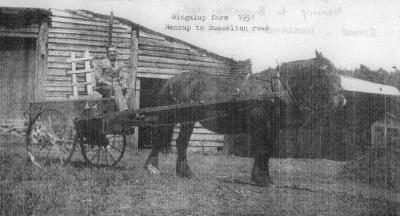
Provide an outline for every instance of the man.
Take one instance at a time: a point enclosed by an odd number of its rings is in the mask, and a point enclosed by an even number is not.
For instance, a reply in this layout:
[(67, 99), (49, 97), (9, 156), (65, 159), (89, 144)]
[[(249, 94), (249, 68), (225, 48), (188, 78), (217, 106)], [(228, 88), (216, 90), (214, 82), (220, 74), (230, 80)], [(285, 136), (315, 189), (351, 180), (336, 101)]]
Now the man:
[(116, 60), (117, 52), (117, 48), (111, 44), (107, 48), (107, 58), (97, 61), (94, 68), (94, 72), (96, 83), (96, 90), (104, 97), (110, 97), (114, 92), (114, 96), (117, 107), (120, 112), (125, 111), (125, 113), (128, 109), (127, 103), (123, 93), (127, 88), (126, 79), (126, 75), (124, 72), (124, 63)]

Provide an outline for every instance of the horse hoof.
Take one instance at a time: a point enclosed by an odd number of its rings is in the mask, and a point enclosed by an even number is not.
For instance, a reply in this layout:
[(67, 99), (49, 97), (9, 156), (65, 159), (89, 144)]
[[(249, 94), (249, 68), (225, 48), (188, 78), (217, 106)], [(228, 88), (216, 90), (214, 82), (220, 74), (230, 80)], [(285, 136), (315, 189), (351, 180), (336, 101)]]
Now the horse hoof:
[(252, 179), (258, 186), (265, 187), (269, 187), (273, 185), (273, 182), (270, 177), (260, 176), (256, 177), (252, 177)]
[(273, 183), (273, 182), (270, 177), (268, 171), (264, 171), (259, 169), (253, 169), (252, 178), (252, 179), (258, 186), (267, 187), (271, 186)]
[(184, 172), (176, 172), (177, 176), (178, 176), (182, 178), (190, 178), (194, 177), (194, 175), (191, 171), (187, 172), (188, 171)]
[(158, 175), (162, 172), (160, 170), (151, 164), (146, 164), (145, 167), (146, 170), (150, 172), (150, 174), (157, 175)]
[(258, 186), (263, 187), (271, 187), (273, 184), (273, 182), (271, 181), (266, 180), (268, 181), (255, 181)]
[(183, 178), (192, 178), (194, 175), (190, 168), (188, 163), (186, 159), (185, 160), (179, 161), (177, 162), (176, 169), (176, 175)]

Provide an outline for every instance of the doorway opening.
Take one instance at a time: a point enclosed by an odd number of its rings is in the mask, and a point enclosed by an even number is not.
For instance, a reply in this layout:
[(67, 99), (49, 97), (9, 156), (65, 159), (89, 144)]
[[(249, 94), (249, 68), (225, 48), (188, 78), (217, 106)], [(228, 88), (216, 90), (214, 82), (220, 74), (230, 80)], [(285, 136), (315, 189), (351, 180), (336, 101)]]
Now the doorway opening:
[[(140, 81), (140, 103), (139, 108), (143, 108), (152, 107), (156, 106), (156, 98), (159, 91), (163, 85), (166, 81), (165, 79), (147, 78), (141, 78)], [(151, 128), (147, 127), (141, 127), (140, 129), (139, 127), (139, 132), (138, 147), (143, 149), (144, 148), (151, 148), (153, 140), (152, 139), (152, 135), (153, 131)]]
[(10, 37), (0, 37), (0, 118), (0, 123), (5, 124), (19, 124), (23, 122), (25, 118), (23, 113), (27, 110), (30, 100), (34, 98), (34, 84), (35, 68), (36, 46), (36, 38)]

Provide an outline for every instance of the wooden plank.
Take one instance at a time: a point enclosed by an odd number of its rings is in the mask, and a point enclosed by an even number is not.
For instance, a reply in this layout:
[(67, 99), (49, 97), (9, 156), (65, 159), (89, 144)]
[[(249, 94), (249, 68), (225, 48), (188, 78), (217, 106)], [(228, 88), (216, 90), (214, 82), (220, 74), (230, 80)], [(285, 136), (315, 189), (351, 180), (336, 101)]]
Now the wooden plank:
[[(137, 77), (138, 61), (138, 37), (139, 31), (135, 29), (131, 31), (131, 40), (129, 64), (129, 71), (130, 71), (128, 83), (128, 94), (126, 98), (127, 98), (128, 108), (131, 109), (139, 109), (140, 105), (140, 91), (135, 91), (139, 89), (140, 89), (140, 81)], [(131, 145), (134, 149), (138, 149), (139, 137), (139, 128), (135, 126), (135, 132), (133, 136), (127, 137), (130, 139), (128, 139)]]
[(63, 100), (68, 98), (68, 96), (66, 95), (64, 96), (46, 96), (46, 100)]
[(221, 148), (219, 147), (203, 147), (205, 148), (201, 147), (188, 147), (187, 150), (189, 152), (200, 152), (210, 154), (215, 154), (217, 155), (222, 154), (226, 154), (224, 153), (219, 153), (219, 152), (218, 148)]
[(141, 83), (140, 79), (136, 79), (136, 86), (135, 86), (137, 91), (134, 92), (136, 92), (135, 103), (134, 109), (139, 109), (140, 107), (140, 95)]
[[(67, 44), (82, 45), (91, 46), (95, 46), (106, 47), (108, 43), (109, 42), (103, 41), (90, 41), (75, 39), (56, 38), (49, 38), (49, 43)], [(118, 41), (120, 42), (115, 42), (114, 46), (115, 45), (117, 47), (128, 47), (130, 46), (130, 42), (124, 42)]]
[[(101, 22), (106, 22), (109, 20), (104, 18), (93, 16), (93, 14), (87, 13), (83, 11), (71, 11), (65, 10), (51, 9), (52, 13), (52, 15), (61, 17), (65, 17), (74, 19), (78, 19), (80, 20), (82, 19), (90, 21)], [(126, 25), (117, 20), (118, 19), (114, 19), (114, 24), (117, 25)]]
[(142, 30), (140, 31), (139, 32), (139, 37), (147, 38), (152, 39), (163, 41), (167, 40), (163, 37), (153, 34), (149, 32), (145, 32)]
[(139, 62), (161, 63), (165, 64), (184, 65), (200, 67), (214, 68), (223, 69), (230, 71), (230, 66), (225, 64), (215, 63), (206, 62), (194, 61), (188, 60), (174, 59), (159, 57), (155, 57), (143, 56), (139, 55)]
[(218, 62), (223, 63), (230, 66), (234, 64), (236, 62), (235, 61), (228, 59), (223, 58), (221, 57), (217, 58), (212, 55), (206, 54), (207, 53), (194, 52), (194, 50), (185, 50), (177, 48), (164, 47), (149, 45), (139, 45), (140, 50), (144, 52), (149, 51), (155, 53), (159, 52), (162, 55), (166, 53), (169, 53), (175, 55), (195, 56), (204, 59), (203, 61), (210, 61), (214, 62), (214, 61)]
[[(133, 135), (133, 138), (131, 138), (134, 144), (134, 145), (131, 146), (138, 148), (139, 138), (139, 127), (135, 127), (135, 131)], [(140, 108), (140, 91), (135, 91), (135, 97), (134, 108), (135, 110)], [(135, 90), (140, 90), (141, 86), (141, 84), (140, 79), (136, 79)]]
[[(61, 28), (72, 29), (84, 31), (82, 30), (89, 30), (96, 31), (107, 32), (108, 28), (108, 27), (103, 26), (89, 25), (85, 25), (72, 23), (58, 22), (53, 21), (52, 23), (52, 27)], [(114, 32), (124, 33), (128, 33), (131, 31), (124, 29), (117, 28), (112, 31)]]
[(197, 55), (199, 54), (197, 52), (193, 52), (193, 50), (177, 48), (178, 47), (169, 47), (153, 45), (145, 44), (140, 44), (139, 42), (139, 50), (147, 50), (154, 51), (167, 52), (171, 52), (179, 54)]
[[(87, 84), (88, 83), (86, 87), (87, 94), (89, 95), (93, 94), (93, 85), (95, 84), (93, 80), (93, 74), (89, 73), (88, 73), (85, 74)], [(88, 59), (85, 62), (85, 68), (87, 71), (91, 70), (91, 65), (89, 59), (91, 59), (90, 55), (88, 50), (86, 50), (84, 55), (84, 59)]]
[[(188, 147), (194, 147), (198, 148), (205, 147), (222, 147), (224, 146), (224, 142), (220, 141), (206, 141), (190, 140), (189, 143)], [(171, 140), (171, 144), (172, 146), (176, 146), (176, 140)]]
[[(179, 72), (175, 74), (171, 74), (159, 73), (156, 71), (155, 72), (149, 73), (148, 72), (144, 73), (139, 72), (138, 75), (138, 77), (145, 78), (155, 78), (164, 79), (168, 79), (180, 73), (182, 71), (177, 71)], [(192, 70), (189, 72), (196, 72), (212, 74), (221, 75), (226, 75), (228, 78), (229, 74), (213, 73), (209, 73), (204, 71)]]
[(101, 21), (105, 21), (105, 19), (102, 19), (97, 17), (93, 17), (93, 15), (91, 14), (86, 13), (84, 14), (82, 13), (78, 14), (78, 11), (63, 10), (57, 9), (52, 8), (51, 11), (52, 15), (56, 16), (60, 16), (69, 17), (80, 19), (84, 18), (85, 19), (96, 20)]
[[(46, 91), (49, 92), (49, 91), (54, 92), (70, 92), (68, 93), (72, 94), (71, 87), (65, 86), (46, 86)], [(78, 87), (78, 92), (83, 91), (86, 89), (82, 87)]]
[(197, 71), (201, 72), (214, 73), (221, 73), (230, 74), (230, 70), (218, 68), (214, 68), (201, 66), (181, 65), (173, 64), (157, 63), (153, 63), (140, 61), (138, 63), (139, 67), (156, 68), (174, 69), (183, 70)]
[[(66, 74), (67, 71), (71, 69), (71, 65), (65, 62), (59, 61), (61, 62), (49, 61), (48, 64), (48, 68), (52, 70), (52, 72), (54, 68), (55, 74), (59, 75), (63, 75), (59, 73), (60, 71), (64, 70), (63, 73), (64, 74)], [(77, 64), (77, 68), (80, 69), (84, 69), (84, 65), (82, 64)], [(124, 69), (128, 70), (129, 68), (127, 67)]]
[[(51, 74), (51, 72), (47, 74), (47, 79), (45, 80), (52, 81), (60, 81), (71, 82), (71, 78), (69, 75), (68, 78), (65, 74), (61, 76), (59, 75), (57, 75)], [(79, 78), (78, 76), (78, 81), (80, 81)]]
[[(63, 57), (63, 59), (69, 58), (70, 56), (70, 51), (50, 50), (48, 52), (49, 57)], [(92, 57), (96, 60), (103, 58), (107, 55), (106, 54), (105, 52), (90, 52)], [(130, 57), (130, 55), (118, 53), (117, 60), (127, 61)], [(81, 51), (79, 52), (75, 52), (76, 54), (76, 56), (83, 57), (84, 53), (85, 52)]]
[[(197, 127), (196, 129), (196, 126), (193, 130), (193, 134), (206, 134), (204, 135), (211, 134), (215, 134), (215, 133), (205, 128), (201, 127)], [(173, 131), (175, 133), (179, 133), (180, 129), (179, 127), (175, 127)], [(221, 136), (223, 136), (222, 134)]]
[(77, 87), (81, 86), (86, 88), (84, 89), (87, 90), (86, 86), (87, 88), (88, 85), (92, 85), (91, 86), (95, 83), (91, 82), (76, 82), (78, 83), (70, 84), (70, 86), (74, 87), (78, 86)]
[[(68, 84), (72, 83), (72, 79), (71, 76), (67, 76), (63, 75), (65, 76), (51, 75), (47, 75), (47, 79), (45, 80), (49, 83), (56, 82), (61, 82), (70, 83)], [(85, 77), (77, 76), (77, 81), (80, 82), (84, 82), (86, 81)]]
[(48, 52), (47, 48), (48, 38), (48, 31), (49, 27), (47, 22), (42, 22), (40, 26), (39, 35), (37, 42), (37, 49), (36, 53), (37, 59), (36, 58), (35, 79), (35, 97), (34, 95), (35, 100), (41, 100), (45, 98), (46, 96), (45, 84), (46, 80), (46, 76), (48, 68), (47, 66), (48, 62)]
[(228, 66), (229, 66), (229, 63), (217, 60), (213, 58), (206, 56), (202, 56), (187, 54), (182, 54), (170, 52), (154, 51), (144, 50), (140, 50), (139, 53), (141, 56), (158, 57), (168, 58), (172, 59), (187, 60), (212, 63), (224, 64)]
[[(105, 53), (105, 46), (101, 46), (85, 45), (65, 44), (59, 43), (49, 43), (48, 46), (50, 50), (68, 51), (72, 52), (71, 51), (85, 52), (83, 51), (88, 50), (91, 52), (98, 52)], [(130, 50), (126, 48), (122, 47), (118, 47), (118, 52), (124, 54), (130, 54)]]
[[(49, 50), (49, 58), (53, 59), (52, 60), (52, 62), (65, 61), (69, 58), (71, 57), (70, 54), (71, 52), (66, 51), (54, 50)], [(104, 53), (95, 53), (91, 52), (90, 54), (93, 58), (93, 61), (96, 61), (100, 59), (105, 58), (106, 54)], [(130, 56), (125, 54), (118, 54), (117, 59), (119, 61), (127, 62), (129, 60)], [(76, 56), (83, 56), (83, 53), (81, 52), (77, 53), (76, 51)]]
[[(84, 21), (93, 23), (101, 25), (109, 22), (109, 19), (108, 18), (104, 18), (93, 16), (92, 14), (86, 13), (82, 11), (74, 11), (76, 12), (75, 14), (72, 12), (68, 12), (63, 14), (61, 13), (53, 14), (52, 13), (53, 17), (57, 17), (71, 20)], [(113, 25), (117, 26), (121, 28), (128, 28), (129, 31), (131, 27), (131, 26), (120, 22), (118, 19), (113, 19)], [(84, 13), (85, 13), (85, 15), (81, 15)], [(76, 14), (76, 13), (80, 13), (81, 14)]]
[(128, 89), (129, 87), (127, 101), (129, 109), (136, 107), (135, 102), (136, 104), (136, 96), (135, 91), (131, 91), (137, 89), (136, 87), (136, 83), (138, 70), (138, 36), (139, 32), (137, 30), (133, 30), (135, 31), (132, 31), (132, 35), (130, 51), (131, 55), (129, 59), (129, 67), (130, 65), (129, 71), (130, 71), (128, 83)]
[(64, 69), (62, 68), (57, 68), (49, 67), (47, 75), (50, 76), (65, 77), (72, 77), (66, 74), (67, 70), (71, 69), (69, 68)]
[(91, 56), (88, 57), (79, 58), (73, 59), (66, 59), (67, 64), (68, 63), (77, 62), (85, 61), (89, 61), (95, 58)]
[(173, 77), (175, 75), (163, 74), (156, 74), (142, 73), (138, 73), (137, 76), (139, 78), (149, 78), (164, 79), (169, 79)]
[(205, 72), (209, 74), (213, 74), (225, 76), (229, 77), (230, 75), (227, 73), (221, 74), (223, 73), (214, 73), (207, 71), (189, 70), (168, 69), (149, 68), (145, 68), (145, 70), (141, 70), (143, 69), (140, 67), (138, 69), (138, 75), (139, 77), (148, 78), (157, 78), (160, 74), (161, 76), (165, 75), (165, 76), (170, 78), (171, 77), (184, 72)]
[[(49, 65), (50, 67), (59, 68), (67, 69), (71, 67), (69, 67), (65, 66), (72, 63), (67, 63), (65, 60), (67, 59), (64, 57), (59, 57), (49, 56)], [(77, 64), (77, 68), (83, 68), (84, 66), (83, 62), (76, 62)], [(125, 59), (117, 59), (124, 62), (128, 61)], [(128, 68), (128, 64), (126, 67)], [(97, 61), (98, 59), (94, 60)]]
[[(104, 22), (103, 21), (91, 20), (82, 18), (82, 19), (64, 16), (51, 16), (52, 22), (69, 23), (82, 25), (91, 26), (95, 26), (108, 27), (109, 26), (108, 21)], [(121, 29), (127, 31), (131, 31), (131, 27), (130, 26), (114, 22), (114, 29)]]
[(157, 68), (145, 67), (138, 67), (138, 73), (150, 73), (163, 74), (167, 74), (174, 75), (179, 74), (183, 72), (191, 72), (191, 70), (187, 70), (173, 69)]
[[(47, 79), (47, 81), (46, 86), (48, 87), (72, 87), (72, 81), (71, 83), (72, 76), (70, 80), (51, 80)], [(70, 88), (71, 91), (72, 88)]]
[(8, 32), (0, 31), (0, 37), (15, 37), (32, 38), (39, 38), (38, 33), (16, 32)]
[(189, 50), (191, 49), (190, 47), (180, 43), (168, 41), (162, 41), (155, 39), (140, 37), (139, 38), (139, 44), (158, 46), (172, 48), (177, 48)]
[[(108, 41), (107, 37), (102, 36), (98, 36), (90, 34), (79, 34), (61, 33), (50, 33), (49, 36), (51, 38), (56, 38), (71, 39), (75, 39), (87, 41), (91, 41), (108, 42)], [(131, 40), (128, 38), (113, 37), (113, 43), (119, 43), (128, 42)]]
[[(209, 154), (214, 154), (219, 155), (221, 154), (226, 155), (226, 153), (220, 152), (218, 151), (222, 151), (224, 147), (217, 146), (207, 147), (196, 146), (192, 147), (192, 146), (188, 146), (187, 151), (188, 152), (196, 152), (203, 153), (208, 155)], [(174, 151), (175, 146), (172, 146), (172, 151)], [(190, 143), (188, 144), (190, 145)]]
[(200, 48), (194, 46), (192, 47), (183, 42), (174, 42), (172, 41), (168, 42), (164, 42), (157, 40), (146, 38), (140, 38), (139, 43), (139, 47), (144, 46), (154, 46), (158, 47), (175, 48), (190, 50), (192, 52), (199, 53), (199, 55), (206, 55), (212, 57), (216, 59), (220, 59), (222, 61), (229, 61), (234, 62), (234, 60), (225, 57), (219, 56), (219, 55)]
[[(61, 37), (59, 36), (72, 37), (76, 37), (77, 35), (82, 37), (86, 36), (101, 37), (99, 38), (105, 37), (106, 39), (107, 35), (107, 32), (103, 31), (90, 31), (78, 29), (63, 28), (59, 28), (53, 27), (49, 30), (50, 35)], [(126, 32), (113, 32), (114, 38), (115, 38), (119, 40), (124, 39), (130, 40), (130, 34)]]
[(66, 74), (76, 74), (85, 73), (89, 73), (94, 72), (94, 69), (88, 69), (90, 70), (85, 69), (81, 69), (83, 70), (68, 71), (67, 70)]
[[(77, 82), (76, 74), (72, 74), (72, 83), (74, 86), (72, 88), (73, 95), (71, 96), (78, 96), (78, 87), (75, 85)], [(72, 63), (72, 71), (75, 71), (76, 69), (76, 62), (72, 62), (71, 65)], [(71, 59), (74, 59), (75, 57), (75, 52), (71, 52)]]
[(114, 25), (113, 24), (114, 15), (113, 17), (113, 12), (112, 10), (109, 18), (108, 29), (109, 27), (108, 36), (108, 45), (112, 45), (112, 38)]
[[(70, 70), (71, 68), (71, 64), (60, 62), (48, 62), (48, 66), (49, 70), (54, 71), (54, 74), (60, 75), (66, 75), (67, 70)], [(62, 74), (59, 72), (63, 69)], [(82, 66), (81, 66), (82, 68), (84, 67)]]
[(65, 96), (70, 95), (72, 94), (71, 91), (49, 91), (46, 96), (49, 97), (67, 97)]
[[(72, 64), (67, 62), (67, 61), (69, 58), (61, 56), (55, 56), (51, 55), (51, 57), (49, 54), (49, 62), (57, 62), (70, 64)], [(125, 57), (127, 56), (120, 56), (124, 58), (122, 58), (118, 57), (117, 60), (125, 62), (127, 62), (128, 58)], [(84, 61), (74, 61), (78, 64), (84, 64)], [(93, 60), (96, 61), (100, 59), (95, 59), (97, 60)], [(127, 66), (128, 68), (128, 65)]]
[[(217, 141), (222, 142), (224, 141), (224, 137), (223, 135), (215, 134), (206, 134), (208, 135), (202, 134), (192, 134), (190, 138), (190, 140), (197, 141)], [(176, 140), (178, 136), (178, 133), (174, 133), (172, 136), (172, 140)]]

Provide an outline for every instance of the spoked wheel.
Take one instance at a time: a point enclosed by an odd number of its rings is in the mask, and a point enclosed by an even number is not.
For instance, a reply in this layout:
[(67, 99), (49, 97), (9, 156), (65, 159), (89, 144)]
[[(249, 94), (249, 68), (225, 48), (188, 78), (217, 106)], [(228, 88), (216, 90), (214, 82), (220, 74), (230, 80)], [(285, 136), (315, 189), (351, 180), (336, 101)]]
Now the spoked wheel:
[(87, 162), (93, 165), (98, 166), (113, 166), (117, 164), (122, 158), (125, 152), (127, 142), (126, 141), (126, 135), (122, 134), (109, 134), (105, 135), (97, 134), (101, 138), (97, 138), (95, 143), (92, 138), (90, 142), (87, 137), (82, 136), (80, 139), (80, 145), (82, 154)]
[(67, 164), (70, 160), (75, 150), (75, 141), (76, 133), (74, 125), (63, 112), (56, 109), (49, 109), (42, 111), (33, 118), (28, 127), (26, 138), (27, 149), (28, 155), (32, 163), (36, 165), (41, 166), (52, 164), (54, 162), (58, 162), (62, 164)]

